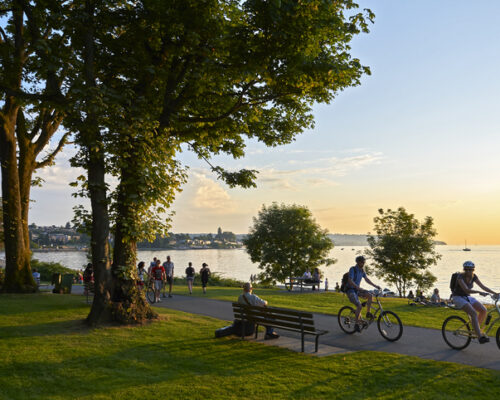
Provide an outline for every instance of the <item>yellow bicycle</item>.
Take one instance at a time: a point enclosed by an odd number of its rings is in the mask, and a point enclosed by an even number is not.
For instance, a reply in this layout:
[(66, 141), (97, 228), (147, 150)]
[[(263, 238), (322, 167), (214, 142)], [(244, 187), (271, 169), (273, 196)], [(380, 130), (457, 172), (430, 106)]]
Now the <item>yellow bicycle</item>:
[[(471, 327), (469, 318), (465, 319), (457, 315), (453, 315), (445, 319), (445, 320), (442, 326), (442, 334), (445, 342), (452, 348), (457, 350), (461, 350), (465, 348), (470, 344), (472, 339), (477, 339), (477, 336), (475, 332)], [(485, 331), (486, 336), (500, 320), (500, 311), (499, 298), (491, 294), (491, 298), (495, 301), (495, 307), (491, 309), (488, 313), (484, 323), (481, 328), (487, 328)], [(500, 326), (499, 326), (496, 333), (496, 342), (499, 349), (500, 349)], [(495, 315), (496, 319), (492, 320)]]

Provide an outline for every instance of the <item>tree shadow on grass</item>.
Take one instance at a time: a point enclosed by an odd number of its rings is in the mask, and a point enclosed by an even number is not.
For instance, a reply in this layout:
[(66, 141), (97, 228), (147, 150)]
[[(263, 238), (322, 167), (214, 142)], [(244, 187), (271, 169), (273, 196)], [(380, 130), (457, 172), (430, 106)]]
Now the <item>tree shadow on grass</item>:
[(0, 327), (0, 337), (4, 339), (10, 338), (33, 337), (55, 335), (77, 333), (87, 333), (92, 329), (84, 323), (84, 319), (74, 319), (72, 320), (66, 320), (54, 322), (26, 325), (4, 326)]
[[(0, 377), (15, 374), (16, 380), (3, 380), (3, 393), (14, 398), (50, 398), (55, 395), (59, 398), (77, 398), (87, 396), (109, 396), (113, 393), (132, 393), (143, 385), (154, 385), (170, 382), (180, 383), (184, 386), (189, 375), (202, 380), (213, 378), (227, 379), (247, 377), (251, 379), (258, 379), (262, 371), (261, 366), (283, 359), (283, 349), (270, 349), (264, 346), (247, 343), (240, 343), (237, 339), (217, 341), (211, 338), (189, 339), (168, 341), (164, 343), (128, 346), (122, 342), (120, 351), (106, 352), (105, 348), (95, 349), (91, 346), (77, 353), (58, 355), (58, 361), (51, 360), (35, 362), (16, 362), (6, 363), (0, 366)], [(21, 383), (30, 381), (29, 387), (20, 387)]]

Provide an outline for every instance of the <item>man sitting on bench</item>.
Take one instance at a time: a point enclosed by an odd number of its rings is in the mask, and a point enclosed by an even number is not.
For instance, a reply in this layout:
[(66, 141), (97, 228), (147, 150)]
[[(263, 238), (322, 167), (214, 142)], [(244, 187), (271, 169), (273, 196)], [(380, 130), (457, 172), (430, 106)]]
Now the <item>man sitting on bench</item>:
[[(260, 298), (256, 295), (252, 293), (253, 288), (250, 282), (246, 282), (243, 286), (243, 292), (238, 299), (238, 303), (243, 304), (254, 306), (267, 307), (268, 302)], [(272, 327), (266, 326), (265, 340), (275, 339), (279, 338), (279, 334), (275, 333)]]

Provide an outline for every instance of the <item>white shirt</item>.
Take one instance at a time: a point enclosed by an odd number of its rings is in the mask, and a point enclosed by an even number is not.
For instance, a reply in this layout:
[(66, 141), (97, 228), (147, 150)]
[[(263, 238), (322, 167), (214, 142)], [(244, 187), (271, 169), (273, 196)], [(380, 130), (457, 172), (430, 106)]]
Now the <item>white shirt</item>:
[(174, 263), (170, 261), (171, 262), (165, 261), (163, 264), (164, 269), (165, 267), (166, 276), (168, 277), (172, 277), (174, 272)]
[[(238, 303), (248, 305), (249, 302), (251, 306), (265, 306), (267, 302), (263, 300), (256, 295), (245, 292), (240, 295), (238, 299)], [(244, 297), (248, 300), (248, 304), (245, 300)]]

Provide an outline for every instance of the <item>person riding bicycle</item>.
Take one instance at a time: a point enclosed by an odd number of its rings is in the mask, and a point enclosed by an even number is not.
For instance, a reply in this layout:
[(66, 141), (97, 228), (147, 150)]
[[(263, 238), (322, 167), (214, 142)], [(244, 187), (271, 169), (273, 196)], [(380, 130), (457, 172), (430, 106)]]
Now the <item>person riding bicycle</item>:
[[(487, 310), (481, 303), (469, 294), (476, 293), (484, 296), (488, 292), (496, 296), (500, 295), (482, 284), (477, 275), (474, 274), (475, 264), (471, 261), (466, 261), (463, 265), (464, 272), (458, 275), (455, 287), (452, 291), (453, 302), (456, 308), (464, 311), (470, 316), (473, 327), (477, 335), (480, 344), (489, 342), (488, 336), (481, 332), (480, 326), (484, 321), (487, 314)], [(486, 292), (471, 290), (475, 282), (476, 284)]]
[(362, 306), (359, 297), (367, 299), (367, 307), (366, 318), (369, 319), (374, 318), (370, 311), (372, 300), (372, 294), (366, 290), (362, 289), (360, 286), (361, 280), (364, 278), (367, 283), (380, 290), (380, 287), (372, 282), (367, 276), (363, 268), (365, 264), (366, 260), (364, 256), (359, 256), (355, 258), (356, 265), (350, 268), (346, 293), (351, 303), (352, 303), (356, 306), (356, 310), (355, 314), (356, 318), (355, 332), (360, 332), (360, 328), (359, 324), (361, 321), (360, 317)]

